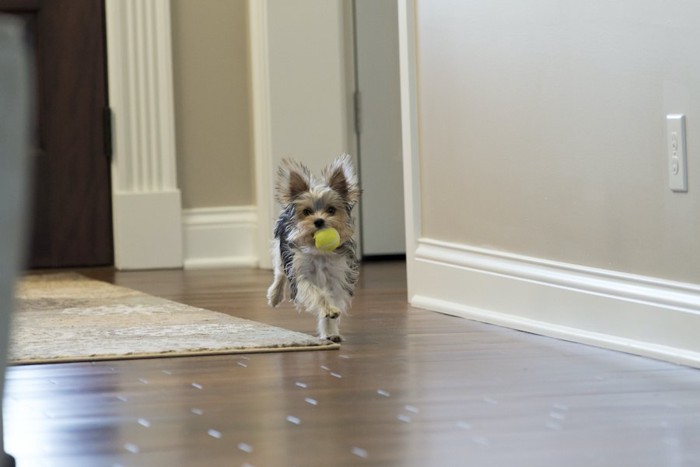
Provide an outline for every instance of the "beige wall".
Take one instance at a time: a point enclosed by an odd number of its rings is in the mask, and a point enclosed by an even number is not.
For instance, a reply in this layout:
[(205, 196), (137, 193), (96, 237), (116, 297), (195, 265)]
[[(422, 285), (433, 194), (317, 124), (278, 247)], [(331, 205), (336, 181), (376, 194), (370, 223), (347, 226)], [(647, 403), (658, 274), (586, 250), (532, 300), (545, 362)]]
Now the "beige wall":
[[(429, 238), (577, 264), (700, 284), (700, 60), (700, 3), (650, 0), (603, 1), (510, 0), (497, 2), (482, 0), (468, 2), (427, 0), (417, 2), (418, 105), (421, 164), (422, 235)], [(689, 193), (675, 194), (668, 189), (665, 141), (665, 114), (686, 113), (688, 142)]]
[(173, 61), (178, 163), (178, 183), (182, 193), (184, 208), (249, 205), (254, 203), (253, 168), (250, 133), (247, 9), (245, 0), (172, 0)]

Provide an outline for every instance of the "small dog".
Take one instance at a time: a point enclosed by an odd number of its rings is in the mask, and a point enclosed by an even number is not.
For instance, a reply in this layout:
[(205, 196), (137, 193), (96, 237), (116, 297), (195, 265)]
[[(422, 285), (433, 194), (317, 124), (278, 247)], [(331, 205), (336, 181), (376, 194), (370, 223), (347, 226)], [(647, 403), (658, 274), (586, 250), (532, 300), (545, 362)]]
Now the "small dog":
[[(285, 298), (285, 283), (289, 283), (290, 297), (298, 309), (317, 314), (319, 336), (335, 342), (343, 341), (339, 331), (340, 316), (348, 310), (359, 274), (359, 261), (356, 255), (356, 244), (353, 239), (354, 223), (351, 213), (361, 193), (350, 155), (342, 154), (324, 169), (320, 180), (316, 179), (307, 167), (293, 160), (283, 160), (278, 170), (276, 198), (283, 208), (275, 226), (272, 253), (274, 272), (274, 280), (267, 293), (268, 304), (274, 308)], [(329, 253), (316, 248), (314, 238), (315, 232), (328, 227), (336, 229), (340, 237), (340, 246)]]

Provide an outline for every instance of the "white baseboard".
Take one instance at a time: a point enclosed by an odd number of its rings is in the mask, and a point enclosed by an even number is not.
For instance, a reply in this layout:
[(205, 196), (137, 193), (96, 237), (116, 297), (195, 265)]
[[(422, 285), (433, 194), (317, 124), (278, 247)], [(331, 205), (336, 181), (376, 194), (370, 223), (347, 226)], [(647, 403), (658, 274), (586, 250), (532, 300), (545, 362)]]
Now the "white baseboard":
[(700, 367), (700, 286), (549, 261), (421, 238), (416, 249), (410, 302), (415, 306), (476, 320), (562, 339), (589, 344), (692, 366)]
[(113, 207), (115, 258), (115, 266), (119, 269), (144, 269), (179, 268), (183, 265), (182, 246), (181, 196), (179, 190), (168, 191), (113, 193)]
[(257, 210), (255, 206), (233, 206), (229, 207), (183, 209), (184, 256), (184, 268), (246, 267), (256, 267), (259, 261), (257, 254)]

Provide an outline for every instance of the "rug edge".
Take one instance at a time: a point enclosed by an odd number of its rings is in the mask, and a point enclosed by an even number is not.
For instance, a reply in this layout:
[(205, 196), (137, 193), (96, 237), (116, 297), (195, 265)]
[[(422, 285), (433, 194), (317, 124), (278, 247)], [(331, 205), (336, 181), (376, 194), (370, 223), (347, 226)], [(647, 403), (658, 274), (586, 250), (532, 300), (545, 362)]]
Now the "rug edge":
[(94, 356), (72, 357), (43, 358), (39, 359), (25, 359), (11, 360), (7, 362), (8, 367), (16, 366), (50, 364), (61, 363), (81, 363), (115, 361), (148, 360), (161, 359), (185, 358), (211, 356), (240, 355), (245, 354), (291, 352), (330, 350), (339, 350), (341, 345), (329, 341), (328, 344), (297, 346), (275, 347), (265, 347), (241, 349), (230, 349), (195, 351), (181, 351), (154, 353), (142, 353), (130, 355), (126, 354), (122, 355), (100, 355)]

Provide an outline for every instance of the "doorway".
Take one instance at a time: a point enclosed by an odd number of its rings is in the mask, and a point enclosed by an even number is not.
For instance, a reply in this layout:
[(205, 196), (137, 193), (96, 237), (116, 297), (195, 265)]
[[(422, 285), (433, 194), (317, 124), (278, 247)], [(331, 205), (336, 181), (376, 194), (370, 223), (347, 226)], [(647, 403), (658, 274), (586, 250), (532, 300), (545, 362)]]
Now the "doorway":
[(355, 0), (354, 7), (357, 101), (356, 105), (360, 177), (363, 189), (361, 212), (362, 254), (365, 259), (392, 257), (405, 255), (405, 234), (401, 120), (398, 26), (398, 9), (396, 0)]

